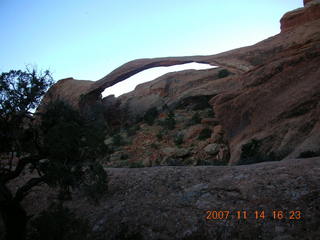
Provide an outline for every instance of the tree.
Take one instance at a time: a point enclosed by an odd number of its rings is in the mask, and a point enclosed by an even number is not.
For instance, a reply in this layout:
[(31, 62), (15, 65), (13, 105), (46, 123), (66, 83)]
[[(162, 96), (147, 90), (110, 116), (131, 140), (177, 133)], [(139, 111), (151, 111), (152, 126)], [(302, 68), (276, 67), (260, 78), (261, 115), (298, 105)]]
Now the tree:
[(7, 239), (22, 239), (24, 235), (26, 217), (26, 213), (21, 207), (19, 203), (32, 186), (36, 184), (39, 180), (31, 179), (13, 195), (5, 184), (19, 176), (28, 164), (42, 159), (41, 153), (35, 155), (37, 145), (30, 144), (37, 137), (34, 133), (31, 123), (33, 118), (33, 111), (39, 103), (43, 94), (52, 83), (52, 78), (50, 72), (48, 71), (38, 73), (36, 70), (28, 71), (13, 71), (0, 74), (0, 152), (1, 156), (0, 169), (0, 210), (6, 229), (6, 233)]
[[(102, 120), (92, 112), (80, 113), (64, 102), (58, 101), (49, 103), (41, 113), (34, 112), (46, 90), (52, 85), (52, 77), (48, 71), (43, 72), (30, 71), (11, 71), (7, 73), (2, 73), (0, 77), (0, 139), (1, 143), (0, 156), (6, 161), (0, 160), (0, 210), (6, 229), (7, 239), (24, 239), (27, 216), (20, 203), (35, 186), (44, 183), (52, 187), (59, 187), (62, 199), (70, 196), (70, 190), (82, 187), (95, 201), (106, 190), (107, 176), (102, 167), (95, 161), (103, 152), (104, 125)], [(29, 180), (13, 194), (6, 184), (21, 176), (22, 172), (29, 169), (34, 177)], [(34, 120), (37, 115), (37, 121)]]

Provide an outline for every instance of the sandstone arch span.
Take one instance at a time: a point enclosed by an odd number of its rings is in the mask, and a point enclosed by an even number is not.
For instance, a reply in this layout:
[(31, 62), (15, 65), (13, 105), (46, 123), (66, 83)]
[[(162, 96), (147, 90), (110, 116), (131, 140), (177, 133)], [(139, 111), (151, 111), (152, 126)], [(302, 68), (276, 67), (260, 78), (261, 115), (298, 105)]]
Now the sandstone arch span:
[[(154, 58), (137, 59), (126, 63), (116, 69), (101, 79), (93, 83), (84, 94), (85, 96), (82, 100), (81, 104), (82, 104), (94, 101), (99, 98), (100, 94), (107, 88), (127, 79), (128, 78), (138, 73), (151, 68), (160, 67), (166, 67), (190, 63), (208, 64), (213, 66), (224, 67), (239, 73), (249, 69), (241, 67), (241, 64), (227, 64), (222, 61), (217, 60), (220, 55), (206, 56), (196, 56), (176, 57)], [(217, 59), (214, 58), (217, 57)]]
[[(60, 80), (49, 89), (44, 98), (42, 103), (44, 104), (52, 100), (58, 99), (63, 100), (75, 107), (78, 108), (82, 105), (93, 103), (101, 98), (101, 93), (107, 88), (127, 79), (128, 78), (138, 73), (151, 68), (160, 67), (165, 67), (190, 63), (208, 64), (214, 66), (223, 66), (235, 72), (241, 72), (245, 71), (234, 66), (222, 63), (213, 59), (212, 56), (187, 56), (185, 57), (176, 57), (154, 58), (139, 59), (128, 62), (117, 68), (107, 75), (98, 81), (78, 80), (72, 78), (68, 78)], [(219, 56), (218, 54), (213, 56)]]

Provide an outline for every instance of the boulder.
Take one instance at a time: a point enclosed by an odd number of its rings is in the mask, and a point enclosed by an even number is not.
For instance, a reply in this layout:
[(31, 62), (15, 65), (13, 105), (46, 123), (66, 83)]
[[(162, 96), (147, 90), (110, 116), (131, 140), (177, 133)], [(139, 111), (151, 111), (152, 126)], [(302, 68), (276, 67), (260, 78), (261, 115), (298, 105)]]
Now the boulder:
[(214, 126), (219, 124), (219, 120), (216, 118), (203, 118), (201, 121), (202, 124), (211, 125), (209, 126)]
[(166, 156), (171, 157), (177, 157), (179, 158), (184, 157), (190, 154), (190, 150), (185, 148), (176, 148), (170, 147), (166, 147), (162, 149), (162, 153)]
[(218, 154), (220, 149), (220, 144), (212, 143), (214, 144), (210, 144), (205, 147), (204, 150), (207, 154), (214, 155)]

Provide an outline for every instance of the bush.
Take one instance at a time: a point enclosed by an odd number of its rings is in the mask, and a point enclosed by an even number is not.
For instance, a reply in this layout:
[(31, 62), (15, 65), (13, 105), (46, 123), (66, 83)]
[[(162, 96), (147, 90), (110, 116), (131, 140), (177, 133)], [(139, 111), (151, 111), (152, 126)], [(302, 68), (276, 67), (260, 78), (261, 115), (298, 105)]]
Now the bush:
[(159, 141), (163, 140), (163, 135), (161, 131), (159, 132), (158, 132), (156, 136)]
[(127, 132), (128, 136), (132, 136), (136, 134), (138, 130), (139, 132), (140, 128), (141, 130), (140, 125), (136, 124), (138, 125), (135, 125), (127, 129)]
[(122, 136), (118, 133), (116, 134), (112, 137), (112, 141), (113, 145), (117, 146), (121, 146), (126, 144), (126, 143)]
[(145, 166), (140, 162), (129, 162), (129, 168), (142, 168)]
[(31, 220), (30, 225), (30, 232), (27, 237), (28, 240), (44, 240), (42, 239), (51, 240), (83, 240), (90, 239), (90, 235), (91, 233), (88, 221), (76, 217), (74, 213), (69, 210), (68, 208), (64, 207), (60, 204), (56, 205), (51, 205), (48, 210), (43, 211), (37, 218)]
[(215, 114), (212, 108), (212, 107), (208, 109), (206, 113), (206, 116), (210, 118), (216, 117), (215, 116)]
[(129, 157), (129, 155), (124, 153), (124, 154), (121, 155), (120, 159), (123, 160), (127, 160)]
[(149, 146), (154, 149), (159, 149), (159, 145), (158, 145), (154, 143), (153, 143)]
[(195, 113), (194, 113), (192, 117), (188, 123), (189, 126), (201, 123), (201, 119), (199, 113), (197, 112)]
[(143, 118), (146, 123), (151, 126), (152, 124), (153, 126), (154, 122), (158, 115), (158, 111), (156, 107), (152, 107), (154, 108), (149, 109), (145, 114)]
[(176, 127), (175, 126), (176, 122), (174, 117), (174, 113), (170, 111), (168, 114), (168, 115), (164, 121), (163, 120), (162, 125), (165, 129), (172, 130)]
[(178, 146), (180, 146), (183, 142), (184, 135), (181, 133), (180, 133), (176, 135), (174, 139), (174, 143)]
[(260, 145), (261, 147), (261, 141), (260, 141), (256, 139), (252, 139), (251, 141), (245, 144), (241, 147), (241, 156), (239, 156), (243, 159), (246, 159), (254, 157), (259, 155)]
[(227, 162), (219, 161), (212, 161), (211, 159), (205, 160), (207, 159), (198, 159), (197, 164), (197, 165), (202, 166), (210, 166), (208, 165), (215, 166), (226, 166), (227, 164)]
[(226, 77), (230, 75), (230, 73), (227, 69), (223, 69), (219, 71), (218, 74), (218, 78), (222, 78)]
[(272, 152), (268, 153), (264, 153), (261, 151), (262, 141), (263, 140), (251, 139), (248, 143), (244, 144), (241, 148), (241, 152), (240, 159), (238, 163), (238, 165), (244, 165), (258, 163), (268, 161), (278, 161), (282, 159), (286, 156), (288, 155), (288, 151), (283, 151), (278, 153)]
[[(102, 151), (105, 147), (103, 142), (104, 136), (104, 127), (98, 123), (84, 117), (70, 106), (63, 102), (58, 101), (50, 103), (47, 107), (46, 111), (42, 113), (41, 129), (43, 134), (43, 151), (49, 161), (41, 162), (35, 166), (45, 177), (45, 183), (52, 187), (60, 187), (60, 197), (63, 199), (70, 198), (70, 190), (73, 188), (78, 188), (89, 194), (88, 197), (97, 201), (99, 195), (106, 192), (100, 190), (102, 187), (107, 190), (107, 179), (106, 174), (100, 164), (95, 160), (102, 155), (104, 151)], [(91, 187), (94, 189), (89, 189)]]
[(299, 158), (310, 158), (320, 156), (320, 150), (319, 152), (309, 151), (303, 151), (305, 152), (301, 152), (299, 156)]
[(211, 137), (212, 131), (211, 129), (207, 128), (204, 129), (199, 133), (198, 140), (204, 140)]
[(107, 193), (108, 189), (108, 176), (106, 172), (101, 165), (94, 162), (89, 164), (86, 168), (86, 171), (84, 171), (84, 175), (82, 183), (81, 183), (83, 187), (85, 196), (87, 196), (89, 199), (94, 201), (94, 203), (98, 203), (100, 198)]

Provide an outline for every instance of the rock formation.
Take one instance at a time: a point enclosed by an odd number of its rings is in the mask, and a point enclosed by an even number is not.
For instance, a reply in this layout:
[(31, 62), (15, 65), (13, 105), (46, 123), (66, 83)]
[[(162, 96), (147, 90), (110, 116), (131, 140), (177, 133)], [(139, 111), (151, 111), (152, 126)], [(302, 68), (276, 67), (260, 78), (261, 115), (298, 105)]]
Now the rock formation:
[[(73, 200), (64, 203), (78, 215), (88, 219), (92, 230), (99, 239), (180, 239), (184, 240), (199, 239), (271, 239), (275, 240), (320, 239), (320, 189), (319, 185), (320, 177), (320, 30), (319, 0), (304, 0), (305, 7), (285, 14), (281, 20), (281, 33), (254, 45), (214, 55), (147, 59), (134, 60), (123, 65), (98, 81), (81, 81), (70, 78), (61, 80), (50, 89), (44, 98), (40, 110), (51, 100), (61, 99), (80, 109), (98, 102), (103, 104), (107, 121), (119, 127), (116, 136), (106, 136), (105, 143), (113, 151), (102, 160), (109, 177), (108, 195), (101, 199), (99, 205), (90, 203), (79, 192), (74, 192)], [(146, 69), (158, 66), (169, 66), (189, 62), (207, 63), (218, 67), (214, 69), (197, 71), (191, 70), (167, 74), (153, 81), (139, 85), (134, 91), (117, 98), (111, 95), (101, 100), (101, 92), (108, 87)], [(49, 190), (43, 185), (27, 196), (23, 203), (29, 214), (36, 216), (57, 199), (57, 192)], [(176, 166), (183, 165), (222, 165), (229, 161), (229, 165), (250, 163), (267, 160), (268, 162), (238, 166)], [(13, 190), (18, 188), (19, 178), (9, 186)], [(222, 69), (227, 69), (230, 75), (218, 75)], [(132, 120), (134, 116), (144, 116), (136, 122)], [(125, 168), (111, 168), (116, 167), (142, 167), (137, 169)], [(33, 178), (28, 171), (24, 178)], [(117, 122), (120, 118), (131, 122)], [(269, 160), (283, 160), (273, 162)]]
[[(144, 239), (153, 240), (162, 239), (166, 240), (177, 239), (187, 240), (202, 239), (220, 239), (224, 240), (235, 239), (289, 240), (300, 239), (320, 239), (319, 227), (320, 203), (319, 189), (320, 171), (320, 158), (312, 158), (263, 163), (253, 165), (225, 167), (162, 167), (131, 169), (126, 168), (108, 169), (108, 174), (110, 179), (108, 196), (101, 200), (100, 204), (91, 204), (79, 196), (74, 196), (74, 201), (65, 204), (79, 215), (89, 219), (93, 231), (102, 239), (118, 240), (123, 239)], [(46, 193), (42, 190), (29, 195), (24, 202), (30, 214), (37, 214), (49, 205), (48, 199), (55, 200), (55, 193)], [(215, 213), (210, 216), (211, 211), (221, 212), (226, 211), (230, 212), (228, 218), (222, 213), (220, 217)]]
[[(171, 57), (166, 58), (140, 59), (129, 62), (121, 66), (103, 78), (95, 82), (70, 79), (61, 80), (50, 89), (44, 98), (44, 102), (59, 98), (67, 101), (77, 108), (82, 108), (95, 102), (102, 102), (106, 107), (106, 116), (117, 108), (128, 107), (133, 115), (142, 115), (150, 107), (154, 106), (159, 108), (164, 105), (174, 106), (188, 97), (197, 96), (214, 96), (211, 101), (216, 117), (225, 130), (231, 150), (231, 164), (239, 162), (241, 147), (255, 137), (261, 142), (261, 152), (279, 159), (286, 157), (296, 157), (306, 151), (318, 151), (320, 143), (319, 98), (320, 87), (318, 79), (320, 75), (319, 69), (320, 61), (320, 4), (318, 0), (304, 1), (304, 7), (285, 14), (281, 20), (281, 33), (254, 45), (214, 55), (206, 56)], [(136, 90), (111, 101), (111, 97), (101, 100), (101, 93), (104, 89), (146, 69), (159, 66), (170, 66), (189, 62), (206, 63), (219, 67), (215, 69), (200, 71), (186, 71), (167, 74), (155, 80), (138, 86)], [(231, 72), (232, 76), (220, 79), (216, 77), (218, 71), (224, 68)]]
[(281, 31), (287, 31), (300, 25), (302, 25), (308, 22), (311, 22), (320, 18), (320, 4), (319, 6), (320, 1), (316, 0), (305, 0), (304, 3), (305, 7), (294, 10), (285, 14), (280, 21), (281, 23)]

